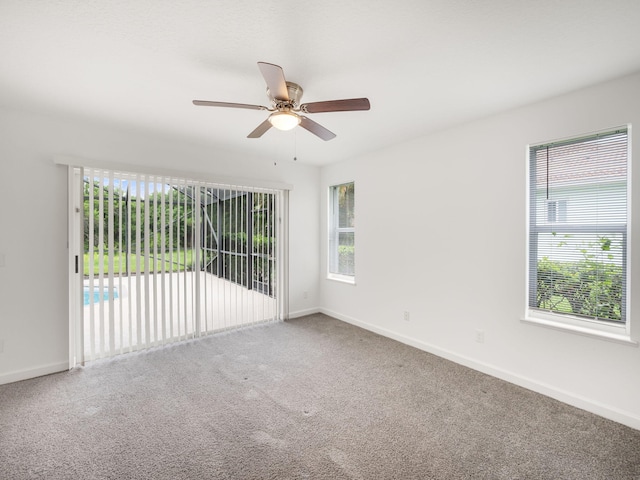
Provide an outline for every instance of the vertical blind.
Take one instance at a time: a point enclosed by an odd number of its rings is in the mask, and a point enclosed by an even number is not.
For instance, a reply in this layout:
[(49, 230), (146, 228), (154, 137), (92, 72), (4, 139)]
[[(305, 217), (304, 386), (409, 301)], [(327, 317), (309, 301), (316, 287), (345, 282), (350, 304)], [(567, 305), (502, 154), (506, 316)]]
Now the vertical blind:
[(529, 308), (585, 318), (621, 323), (626, 321), (627, 223), (627, 178), (628, 158), (627, 129), (612, 131), (557, 143), (534, 146), (530, 150), (529, 295)]
[(161, 345), (219, 331), (282, 318), (284, 305), (280, 300), (280, 287), (284, 271), (280, 266), (279, 249), (283, 195), (281, 191), (215, 184), (170, 177), (114, 172), (108, 170), (85, 168), (83, 174), (83, 206), (84, 242), (82, 319), (78, 323), (80, 343), (77, 354), (83, 361)]

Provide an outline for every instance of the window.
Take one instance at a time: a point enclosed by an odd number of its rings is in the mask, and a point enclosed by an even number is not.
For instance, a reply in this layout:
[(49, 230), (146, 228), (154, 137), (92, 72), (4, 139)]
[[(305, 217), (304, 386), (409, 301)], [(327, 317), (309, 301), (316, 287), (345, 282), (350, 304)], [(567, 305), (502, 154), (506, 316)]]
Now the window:
[(329, 278), (353, 282), (355, 274), (355, 244), (354, 211), (355, 189), (354, 182), (329, 187)]
[(530, 147), (529, 184), (529, 221), (528, 316), (592, 328), (598, 331), (618, 331), (625, 326), (627, 319), (627, 221), (628, 213), (627, 200), (628, 144), (626, 127), (616, 130), (558, 142)]

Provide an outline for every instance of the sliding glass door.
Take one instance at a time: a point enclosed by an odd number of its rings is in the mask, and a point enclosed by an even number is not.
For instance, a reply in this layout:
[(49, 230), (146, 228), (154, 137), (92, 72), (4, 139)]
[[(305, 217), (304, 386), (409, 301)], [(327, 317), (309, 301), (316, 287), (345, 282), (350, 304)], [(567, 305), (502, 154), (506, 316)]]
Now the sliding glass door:
[(281, 295), (285, 272), (281, 260), (285, 195), (283, 191), (214, 184), (175, 178), (85, 168), (75, 178), (81, 178), (81, 213), (74, 218), (82, 222), (82, 256), (77, 263), (82, 282), (82, 303), (76, 323), (76, 358), (79, 363), (86, 361), (196, 337), (210, 333), (285, 318), (285, 295)]

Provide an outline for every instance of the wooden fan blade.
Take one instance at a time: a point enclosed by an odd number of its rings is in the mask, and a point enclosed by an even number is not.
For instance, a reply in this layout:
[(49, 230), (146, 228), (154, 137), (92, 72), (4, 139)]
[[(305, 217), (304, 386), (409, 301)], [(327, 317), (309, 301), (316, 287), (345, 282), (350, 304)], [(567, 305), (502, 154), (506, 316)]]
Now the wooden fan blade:
[(258, 62), (258, 65), (268, 87), (270, 94), (274, 99), (282, 101), (289, 101), (289, 97), (285, 77), (282, 69), (280, 66), (263, 62)]
[(245, 104), (224, 102), (211, 101), (197, 100), (193, 100), (193, 104), (199, 106), (208, 106), (219, 107), (238, 108), (246, 109), (263, 110), (268, 110), (268, 108), (264, 106), (256, 105)]
[(272, 125), (271, 124), (268, 119), (263, 122), (246, 137), (249, 138), (260, 138), (264, 133), (270, 129)]
[(349, 111), (370, 110), (370, 101), (366, 98), (357, 98), (355, 99), (350, 99), (314, 102), (303, 104), (300, 106), (300, 110), (306, 113), (321, 113), (326, 112)]
[(323, 140), (327, 141), (332, 139), (336, 137), (336, 134), (335, 134), (316, 122), (304, 116), (300, 116), (301, 119), (300, 126), (304, 128), (317, 136)]

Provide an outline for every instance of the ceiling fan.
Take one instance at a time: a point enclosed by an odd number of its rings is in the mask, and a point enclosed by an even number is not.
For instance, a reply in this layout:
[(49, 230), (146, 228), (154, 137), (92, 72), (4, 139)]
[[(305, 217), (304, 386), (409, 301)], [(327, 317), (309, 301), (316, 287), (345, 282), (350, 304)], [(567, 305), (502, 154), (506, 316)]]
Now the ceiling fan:
[(282, 130), (290, 130), (299, 125), (325, 141), (333, 139), (336, 135), (321, 125), (299, 113), (311, 114), (328, 112), (370, 110), (370, 101), (366, 98), (345, 99), (315, 102), (300, 104), (303, 90), (298, 84), (286, 81), (283, 70), (280, 66), (263, 62), (258, 62), (258, 66), (267, 84), (267, 95), (273, 104), (270, 108), (266, 106), (215, 101), (193, 100), (193, 105), (264, 110), (272, 112), (267, 119), (249, 134), (246, 138), (259, 138), (272, 127)]

